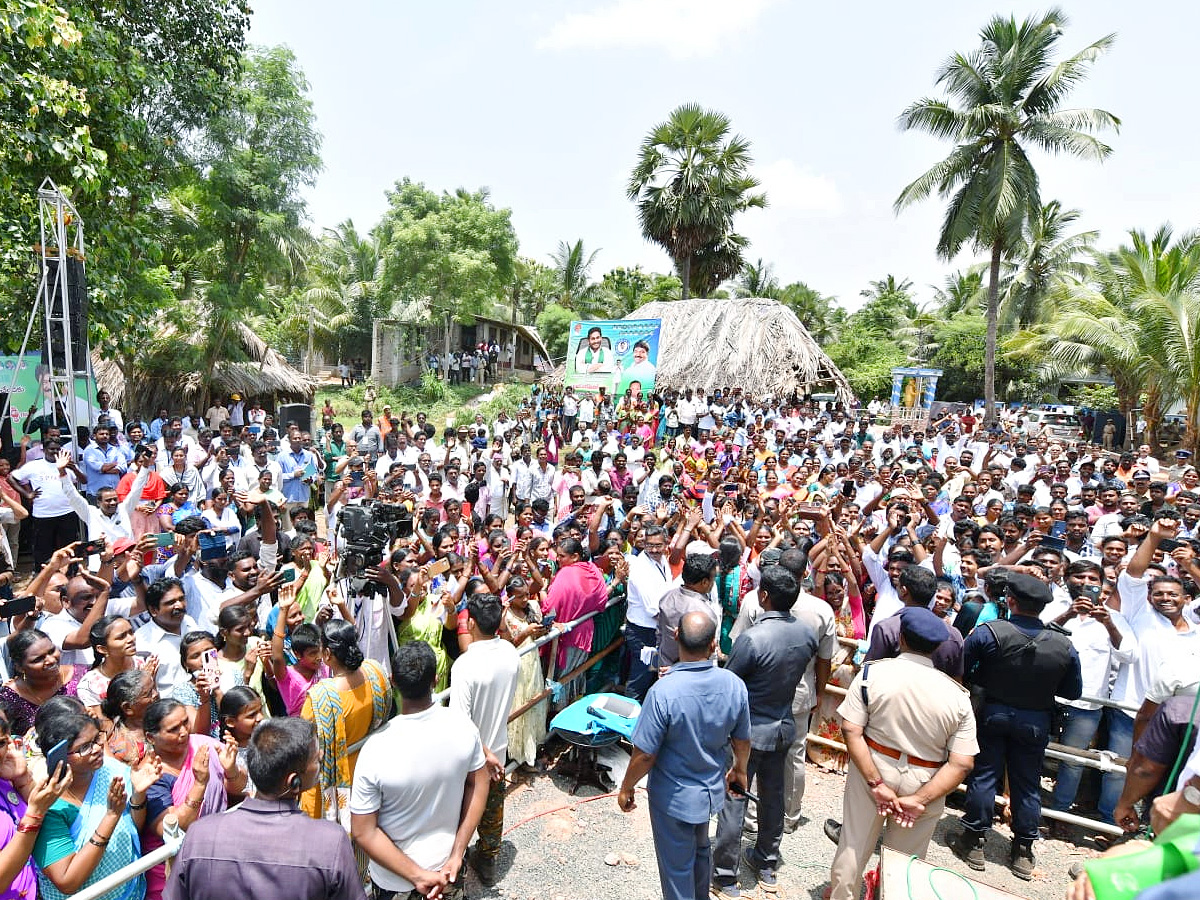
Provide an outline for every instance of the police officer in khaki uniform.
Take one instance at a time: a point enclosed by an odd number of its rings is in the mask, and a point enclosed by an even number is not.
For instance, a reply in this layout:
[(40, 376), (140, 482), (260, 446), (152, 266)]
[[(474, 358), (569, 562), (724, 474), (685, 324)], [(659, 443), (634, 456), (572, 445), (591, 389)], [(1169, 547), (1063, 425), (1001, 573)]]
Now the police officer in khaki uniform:
[(854, 900), (859, 896), (863, 869), (882, 832), (884, 845), (923, 858), (943, 809), (945, 795), (956, 788), (973, 767), (973, 759), (978, 750), (973, 712), (967, 690), (933, 666), (930, 655), (949, 636), (947, 626), (927, 608), (909, 607), (901, 611), (900, 656), (866, 664), (853, 681), (838, 711), (851, 763), (843, 800), (843, 825), (832, 867), (830, 900)]

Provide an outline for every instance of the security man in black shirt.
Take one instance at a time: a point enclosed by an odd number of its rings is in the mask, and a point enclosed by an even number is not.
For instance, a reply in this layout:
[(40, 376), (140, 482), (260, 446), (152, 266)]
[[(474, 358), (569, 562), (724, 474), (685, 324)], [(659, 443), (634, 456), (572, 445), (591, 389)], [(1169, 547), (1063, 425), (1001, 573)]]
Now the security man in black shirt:
[(968, 786), (962, 834), (952, 843), (952, 850), (974, 870), (984, 870), (983, 842), (992, 821), (996, 794), (1008, 776), (1014, 838), (1009, 867), (1017, 877), (1030, 881), (1034, 866), (1032, 843), (1037, 839), (1040, 816), (1040, 778), (1056, 695), (1073, 701), (1082, 695), (1081, 663), (1066, 631), (1043, 623), (1038, 615), (1053, 596), (1048, 585), (1027, 574), (1009, 572), (1006, 581), (1006, 596), (1010, 619), (990, 621), (972, 631), (963, 645), (966, 683), (984, 693), (984, 706), (977, 716), (979, 751)]

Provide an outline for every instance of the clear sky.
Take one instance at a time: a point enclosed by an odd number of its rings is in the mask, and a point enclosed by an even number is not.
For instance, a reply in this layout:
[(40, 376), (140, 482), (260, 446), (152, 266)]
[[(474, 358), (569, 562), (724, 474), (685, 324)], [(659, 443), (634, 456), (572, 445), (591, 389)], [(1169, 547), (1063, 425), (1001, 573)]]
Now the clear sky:
[[(737, 227), (752, 241), (746, 256), (771, 262), (781, 283), (799, 279), (853, 307), (861, 289), (889, 273), (911, 279), (923, 301), (954, 267), (971, 263), (965, 255), (949, 267), (933, 253), (943, 205), (936, 198), (896, 216), (891, 205), (902, 187), (947, 153), (950, 147), (924, 135), (898, 132), (896, 118), (909, 101), (933, 93), (935, 72), (951, 52), (975, 48), (979, 30), (996, 11), (1024, 16), (1046, 7), (1005, 7), (968, 0), (823, 4), (762, 0), (511, 0), (507, 2), (413, 2), (409, 0), (253, 0), (252, 42), (291, 46), (311, 84), (325, 167), (308, 196), (312, 225), (326, 228), (351, 217), (362, 231), (374, 225), (386, 207), (385, 191), (405, 175), (436, 190), (487, 186), (496, 205), (511, 208), (522, 254), (546, 263), (559, 242), (582, 238), (588, 250), (600, 250), (592, 276), (621, 265), (670, 271), (667, 255), (643, 240), (624, 186), (644, 135), (679, 103), (696, 102), (724, 113), (753, 146), (755, 172), (771, 205), (742, 215)], [(1191, 92), (1200, 4), (1074, 0), (1063, 5), (1071, 21), (1059, 45), (1068, 53), (1114, 31), (1118, 40), (1067, 105), (1107, 108), (1123, 121), (1120, 133), (1106, 136), (1114, 153), (1106, 163), (1042, 159), (1042, 196), (1084, 211), (1079, 229), (1099, 229), (1104, 245), (1114, 245), (1133, 226), (1150, 231), (1170, 220), (1179, 232), (1195, 226), (1200, 198), (1196, 145), (1200, 130)]]

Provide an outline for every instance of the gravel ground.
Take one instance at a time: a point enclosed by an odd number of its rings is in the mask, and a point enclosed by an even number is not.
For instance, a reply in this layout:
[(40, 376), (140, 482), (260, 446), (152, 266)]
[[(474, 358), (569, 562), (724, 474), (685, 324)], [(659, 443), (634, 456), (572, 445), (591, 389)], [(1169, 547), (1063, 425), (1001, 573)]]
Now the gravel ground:
[[(621, 813), (614, 799), (591, 787), (583, 787), (574, 798), (568, 793), (572, 781), (557, 774), (554, 766), (545, 774), (514, 776), (505, 807), (505, 836), (494, 888), (485, 888), (468, 874), (467, 897), (505, 897), (514, 900), (587, 900), (603, 896), (643, 900), (656, 900), (660, 895), (645, 794), (639, 791), (637, 808), (630, 814)], [(783, 835), (780, 900), (820, 900), (827, 886), (834, 845), (822, 833), (826, 817), (840, 818), (844, 777), (808, 766), (804, 813), (809, 817), (795, 833)], [(1080, 835), (1080, 845), (1043, 839), (1034, 848), (1039, 863), (1032, 882), (1019, 881), (1007, 870), (1008, 830), (998, 825), (986, 844), (988, 867), (978, 880), (1030, 900), (1062, 900), (1068, 883), (1067, 868), (1074, 862), (1097, 852)], [(958, 811), (950, 810), (939, 825), (928, 854), (929, 862), (968, 874), (967, 867), (953, 856), (946, 844), (957, 831)], [(601, 761), (613, 767), (612, 776), (618, 785), (629, 757), (623, 750), (606, 751)], [(939, 883), (942, 900), (961, 900), (970, 892), (956, 893), (952, 882)], [(743, 869), (742, 894), (754, 899), (757, 889), (750, 873)], [(605, 864), (615, 856), (622, 859), (617, 865)]]

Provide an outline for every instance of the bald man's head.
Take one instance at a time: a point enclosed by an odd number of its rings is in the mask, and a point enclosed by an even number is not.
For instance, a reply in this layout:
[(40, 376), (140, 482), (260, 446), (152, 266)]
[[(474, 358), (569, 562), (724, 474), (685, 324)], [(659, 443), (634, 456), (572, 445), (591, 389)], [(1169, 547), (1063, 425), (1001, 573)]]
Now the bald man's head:
[(716, 633), (716, 624), (710, 615), (704, 612), (694, 611), (684, 615), (679, 624), (677, 636), (681, 662), (701, 661), (709, 658), (712, 654)]

